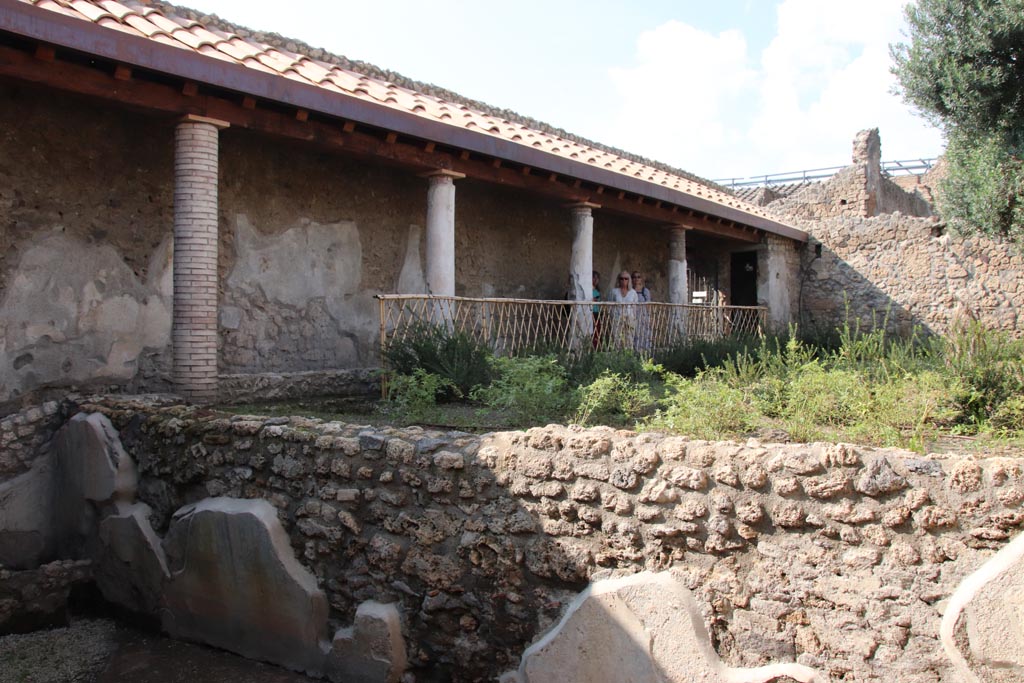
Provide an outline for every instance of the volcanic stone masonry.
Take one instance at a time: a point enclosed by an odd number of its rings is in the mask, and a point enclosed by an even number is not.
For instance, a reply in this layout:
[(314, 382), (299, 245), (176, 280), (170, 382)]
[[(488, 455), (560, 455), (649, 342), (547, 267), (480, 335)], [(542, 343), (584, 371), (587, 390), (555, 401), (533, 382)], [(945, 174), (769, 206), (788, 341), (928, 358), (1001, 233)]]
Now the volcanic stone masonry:
[[(352, 652), (353, 624), (385, 604), (394, 610), (363, 628), (378, 645), (372, 658), (357, 665), (378, 671), (378, 680), (469, 681), (515, 671), (526, 681), (546, 680), (520, 658), (593, 580), (646, 571), (670, 571), (682, 590), (689, 590), (716, 652), (707, 672), (795, 663), (813, 680), (930, 682), (967, 680), (943, 649), (940, 626), (948, 601), (967, 576), (983, 567), (1024, 522), (1024, 470), (1020, 458), (920, 455), (908, 451), (823, 444), (712, 443), (648, 433), (552, 426), (483, 436), (418, 429), (373, 428), (312, 419), (234, 415), (143, 398), (103, 398), (55, 410), (110, 421), (110, 427), (96, 426), (106, 472), (121, 472), (128, 457), (138, 475), (128, 494), (111, 484), (89, 499), (108, 541), (107, 550), (66, 559), (90, 559), (98, 585), (135, 585), (113, 597), (140, 611), (178, 609), (176, 570), (207, 561), (184, 559), (207, 533), (181, 526), (203, 510), (223, 516), (211, 526), (249, 539), (283, 537), (285, 543), (252, 540), (245, 557), (221, 558), (240, 578), (250, 564), (293, 577), (301, 602), (281, 600), (328, 621), (305, 642), (324, 645), (290, 651), (298, 660), (277, 662), (330, 676), (322, 651)], [(991, 671), (1021, 671), (1016, 651), (991, 639), (998, 632), (1018, 643), (1023, 636), (1007, 615), (966, 606), (957, 614), (948, 643), (983, 681)], [(61, 472), (82, 453), (64, 446), (40, 452), (36, 459), (56, 458)], [(254, 654), (215, 635), (231, 630), (217, 625), (207, 642)], [(180, 634), (192, 617), (179, 615), (164, 627)], [(19, 479), (3, 483), (2, 502)]]

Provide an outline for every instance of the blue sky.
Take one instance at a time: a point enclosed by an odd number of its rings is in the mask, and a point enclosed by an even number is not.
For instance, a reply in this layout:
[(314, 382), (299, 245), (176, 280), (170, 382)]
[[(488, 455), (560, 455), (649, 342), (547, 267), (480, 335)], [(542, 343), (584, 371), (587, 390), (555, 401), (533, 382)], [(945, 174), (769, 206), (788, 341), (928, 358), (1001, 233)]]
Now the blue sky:
[(740, 177), (849, 163), (853, 136), (863, 128), (880, 127), (883, 160), (932, 157), (942, 152), (941, 136), (893, 95), (887, 45), (901, 39), (903, 0), (718, 0), (634, 1), (519, 0), (509, 3), (451, 0), (349, 2), (345, 0), (177, 0), (182, 4), (252, 28), (274, 32), (535, 118), (583, 136), (674, 165), (709, 178)]

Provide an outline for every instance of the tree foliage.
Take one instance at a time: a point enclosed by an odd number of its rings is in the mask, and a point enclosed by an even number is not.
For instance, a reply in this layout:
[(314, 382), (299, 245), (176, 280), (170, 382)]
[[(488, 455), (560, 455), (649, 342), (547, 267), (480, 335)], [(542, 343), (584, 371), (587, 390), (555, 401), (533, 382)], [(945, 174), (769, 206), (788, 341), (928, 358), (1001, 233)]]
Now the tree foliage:
[(1024, 235), (1024, 169), (1021, 162), (1024, 150), (1024, 0), (919, 0), (905, 8), (910, 41), (892, 46), (893, 69), (904, 99), (945, 132), (948, 142), (948, 177), (939, 187), (939, 210), (952, 226), (961, 231), (979, 230), (1021, 240)]

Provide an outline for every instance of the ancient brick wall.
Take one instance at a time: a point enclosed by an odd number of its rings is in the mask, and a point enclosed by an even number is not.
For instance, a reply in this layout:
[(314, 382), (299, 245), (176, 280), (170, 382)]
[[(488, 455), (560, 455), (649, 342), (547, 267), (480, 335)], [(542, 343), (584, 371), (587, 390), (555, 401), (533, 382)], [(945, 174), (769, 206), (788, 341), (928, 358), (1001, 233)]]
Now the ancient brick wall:
[(160, 535), (178, 506), (212, 496), (267, 499), (275, 506), (301, 562), (316, 575), (338, 623), (349, 623), (357, 605), (371, 599), (399, 605), (411, 670), (419, 681), (470, 680), (513, 668), (524, 647), (558, 618), (566, 603), (592, 578), (613, 571), (674, 568), (696, 594), (719, 654), (734, 667), (795, 660), (839, 680), (917, 683), (960, 680), (942, 655), (938, 637), (943, 601), (1024, 523), (1024, 472), (1020, 459), (922, 455), (906, 451), (820, 444), (713, 443), (606, 429), (582, 430), (555, 426), (482, 436), (417, 429), (370, 428), (308, 419), (226, 415), (177, 406), (158, 409), (139, 402), (109, 400), (80, 407), (108, 414), (139, 471), (138, 497), (153, 508), (149, 518)]

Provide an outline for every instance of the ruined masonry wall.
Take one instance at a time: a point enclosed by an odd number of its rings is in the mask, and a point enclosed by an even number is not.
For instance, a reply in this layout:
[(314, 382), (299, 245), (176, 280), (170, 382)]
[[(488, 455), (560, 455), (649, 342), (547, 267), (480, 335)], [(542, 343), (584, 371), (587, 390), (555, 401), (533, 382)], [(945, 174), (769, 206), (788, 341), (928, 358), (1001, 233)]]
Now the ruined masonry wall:
[(5, 482), (29, 470), (36, 459), (48, 452), (54, 435), (68, 416), (62, 409), (61, 404), (55, 401), (49, 401), (37, 406), (31, 406), (10, 414), (0, 419), (0, 484)]
[[(919, 325), (934, 333), (945, 333), (958, 318), (973, 317), (986, 327), (1004, 330), (1016, 336), (1024, 335), (1024, 253), (1017, 247), (983, 236), (965, 237), (943, 234), (932, 220), (893, 214), (869, 218), (839, 218), (822, 221), (811, 227), (812, 243), (804, 254), (802, 324), (832, 326), (843, 322), (848, 303), (851, 317), (869, 323), (889, 315), (889, 328), (906, 332)], [(815, 258), (813, 244), (822, 244), (822, 258)]]
[(372, 428), (308, 419), (224, 415), (181, 406), (156, 408), (141, 402), (108, 400), (80, 407), (109, 415), (139, 469), (139, 498), (151, 506), (154, 527), (161, 535), (178, 506), (212, 496), (267, 499), (276, 507), (297, 554), (326, 591), (335, 623), (350, 623), (356, 606), (369, 599), (400, 604), (410, 666), (418, 681), (469, 680), (514, 668), (524, 647), (557, 619), (566, 603), (593, 578), (608, 572), (675, 567), (696, 595), (719, 652), (732, 667), (795, 660), (841, 681), (957, 681), (937, 641), (943, 600), (1024, 523), (1024, 463), (1017, 459), (948, 457), (824, 444), (792, 445), (713, 443), (606, 429), (580, 430), (555, 426), (482, 436), (417, 429)]

